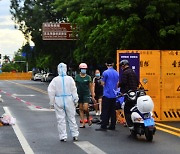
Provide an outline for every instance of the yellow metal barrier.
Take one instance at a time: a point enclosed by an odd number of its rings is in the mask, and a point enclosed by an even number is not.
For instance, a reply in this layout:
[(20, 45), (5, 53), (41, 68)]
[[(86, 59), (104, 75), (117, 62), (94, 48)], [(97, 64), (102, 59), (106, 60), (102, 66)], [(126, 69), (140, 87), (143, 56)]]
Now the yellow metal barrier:
[(167, 121), (179, 121), (180, 119), (180, 51), (161, 51), (162, 63), (162, 90), (161, 109), (161, 119)]
[(32, 76), (32, 73), (16, 73), (8, 72), (4, 72), (0, 74), (0, 80), (30, 80)]
[(148, 83), (143, 85), (145, 88), (149, 90), (148, 94), (151, 96), (155, 104), (154, 112), (155, 118), (156, 120), (169, 121), (179, 121), (180, 119), (180, 51), (173, 51), (167, 50), (163, 51), (157, 50), (117, 50), (117, 68), (119, 71), (119, 54), (122, 53), (140, 53), (140, 78), (141, 84), (143, 79), (147, 79)]
[[(147, 94), (151, 96), (153, 100), (155, 105), (154, 108), (154, 115), (156, 120), (160, 120), (160, 105), (161, 107), (160, 100), (160, 51), (156, 50), (158, 51), (140, 51), (140, 81), (147, 90), (148, 88), (148, 90)], [(143, 80), (147, 80), (148, 81), (147, 84), (143, 84)]]
[[(160, 120), (160, 82), (160, 51), (158, 50), (118, 50), (117, 53), (117, 68), (119, 71), (119, 54), (122, 53), (140, 53), (140, 81), (143, 85), (145, 89), (149, 89), (148, 90), (147, 94), (151, 96), (155, 104), (154, 113), (155, 118), (156, 120)], [(144, 79), (148, 81), (147, 84), (143, 84), (143, 82), (142, 82)]]

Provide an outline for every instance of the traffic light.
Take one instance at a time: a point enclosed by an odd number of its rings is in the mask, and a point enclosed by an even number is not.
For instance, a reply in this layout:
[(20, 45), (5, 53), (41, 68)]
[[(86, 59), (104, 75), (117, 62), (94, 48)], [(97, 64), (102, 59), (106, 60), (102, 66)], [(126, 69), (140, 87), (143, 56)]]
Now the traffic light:
[(1, 58), (1, 53), (0, 55), (0, 60)]

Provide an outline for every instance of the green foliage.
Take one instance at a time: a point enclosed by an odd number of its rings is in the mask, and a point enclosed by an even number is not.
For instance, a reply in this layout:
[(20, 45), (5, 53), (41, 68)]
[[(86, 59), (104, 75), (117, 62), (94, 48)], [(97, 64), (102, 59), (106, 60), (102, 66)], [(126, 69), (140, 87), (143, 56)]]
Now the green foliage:
[(180, 5), (179, 1), (175, 0), (91, 0), (87, 1), (75, 0), (56, 0), (54, 4), (57, 12), (64, 12), (63, 14), (68, 17), (69, 21), (77, 24), (79, 28), (79, 40), (77, 43), (77, 47), (74, 53), (75, 57), (77, 61), (89, 61), (90, 64), (92, 60), (93, 61), (99, 63), (104, 63), (104, 59), (107, 57), (115, 57), (116, 49), (180, 49), (179, 41), (180, 39), (179, 27), (180, 9), (179, 10)]
[(2, 72), (10, 72), (16, 70), (14, 66), (14, 64), (10, 63), (5, 63), (4, 65), (3, 63)]
[[(72, 62), (72, 53), (74, 49), (75, 42), (73, 41), (70, 42), (66, 41), (43, 41), (42, 38), (42, 23), (47, 22), (60, 22), (65, 20), (64, 16), (63, 16), (59, 13), (55, 11), (54, 12), (54, 8), (52, 4), (55, 0), (11, 0), (11, 13), (16, 24), (16, 27), (23, 32), (26, 37), (28, 42), (31, 35), (32, 39), (32, 40), (35, 44), (35, 48), (31, 49), (29, 43), (26, 44), (23, 48), (23, 52), (25, 52), (27, 56), (26, 55), (26, 60), (28, 61), (30, 68), (42, 66), (43, 65), (39, 64), (39, 59), (41, 62), (42, 56), (46, 59), (48, 58), (48, 61), (50, 69), (53, 69), (58, 63), (62, 61), (67, 62), (70, 66)], [(47, 67), (47, 63), (42, 63), (44, 64), (43, 68)], [(43, 56), (48, 55), (47, 58)]]
[[(100, 64), (104, 64), (105, 59), (108, 57), (112, 57), (116, 59), (116, 49), (157, 49), (176, 50), (180, 49), (180, 0), (11, 0), (11, 11), (19, 29), (28, 37), (30, 34), (36, 45), (33, 52), (34, 56), (34, 60), (39, 67), (51, 67), (51, 66), (55, 67), (61, 61), (67, 62), (69, 65), (74, 64), (74, 60), (78, 63), (83, 61), (93, 65)], [(43, 22), (62, 22), (60, 21), (74, 23), (77, 25), (79, 38), (77, 41), (70, 42), (62, 41), (42, 41), (41, 35), (42, 31), (41, 27)]]
[(50, 67), (49, 66), (51, 60), (51, 56), (49, 55), (41, 55), (43, 56), (39, 56), (36, 60), (37, 66), (38, 68), (42, 68), (46, 69)]
[(5, 55), (3, 58), (5, 62), (3, 63), (2, 67), (2, 71), (5, 72), (17, 71), (18, 72), (25, 72), (26, 70), (26, 58), (21, 55), (22, 53), (22, 49), (19, 49), (15, 54), (13, 60), (14, 61), (10, 61), (9, 56)]

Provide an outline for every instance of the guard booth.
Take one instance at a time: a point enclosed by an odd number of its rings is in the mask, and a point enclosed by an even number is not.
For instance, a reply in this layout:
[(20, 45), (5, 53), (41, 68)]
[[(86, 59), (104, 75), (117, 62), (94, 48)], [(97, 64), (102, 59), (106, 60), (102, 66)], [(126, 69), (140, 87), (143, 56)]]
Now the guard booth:
[[(117, 69), (119, 72), (119, 65), (120, 57), (122, 53), (138, 53), (140, 58), (140, 81), (144, 87), (144, 88), (148, 90), (147, 94), (151, 96), (154, 102), (155, 107), (154, 108), (154, 114), (156, 121), (179, 121), (180, 119), (180, 51), (173, 51), (165, 50), (167, 51), (155, 50), (117, 50)], [(146, 82), (142, 81), (147, 81), (147, 84)]]

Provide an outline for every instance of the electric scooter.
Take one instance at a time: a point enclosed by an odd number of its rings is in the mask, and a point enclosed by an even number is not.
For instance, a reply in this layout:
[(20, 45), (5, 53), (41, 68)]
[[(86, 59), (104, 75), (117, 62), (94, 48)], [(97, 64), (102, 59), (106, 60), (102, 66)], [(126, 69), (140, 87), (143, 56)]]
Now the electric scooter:
[(156, 130), (155, 123), (152, 112), (154, 107), (154, 104), (150, 96), (148, 95), (146, 95), (146, 93), (144, 89), (139, 89), (141, 90), (134, 91), (130, 91), (126, 94), (125, 94), (128, 100), (134, 101), (135, 105), (135, 106), (131, 108), (131, 119), (133, 123), (134, 126), (133, 129), (130, 129), (131, 135), (136, 138), (138, 133), (141, 137), (141, 135), (145, 135), (147, 141), (152, 141), (153, 139), (153, 135), (154, 135)]

